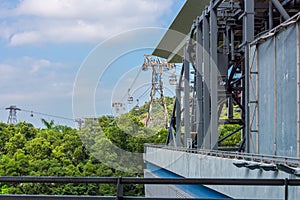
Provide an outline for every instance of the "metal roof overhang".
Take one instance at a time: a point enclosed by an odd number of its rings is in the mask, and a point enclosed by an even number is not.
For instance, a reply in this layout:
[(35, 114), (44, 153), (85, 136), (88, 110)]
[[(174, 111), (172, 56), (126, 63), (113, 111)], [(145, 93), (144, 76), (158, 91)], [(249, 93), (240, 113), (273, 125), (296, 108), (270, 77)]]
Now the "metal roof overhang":
[(182, 62), (183, 48), (189, 36), (190, 29), (196, 17), (201, 15), (206, 6), (208, 6), (211, 0), (187, 0), (186, 2), (165, 34), (152, 54), (159, 57), (167, 59), (168, 62), (173, 63), (178, 63)]

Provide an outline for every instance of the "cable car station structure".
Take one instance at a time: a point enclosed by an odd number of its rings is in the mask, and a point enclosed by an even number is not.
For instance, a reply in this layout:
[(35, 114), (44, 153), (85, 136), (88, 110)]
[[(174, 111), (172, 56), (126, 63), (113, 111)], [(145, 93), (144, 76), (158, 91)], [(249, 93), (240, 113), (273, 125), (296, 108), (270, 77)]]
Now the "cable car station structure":
[[(72, 183), (76, 184), (89, 183), (115, 184), (117, 196), (111, 197), (81, 196), (13, 195), (2, 195), (3, 199), (145, 199), (279, 199), (292, 200), (299, 199), (300, 193), (299, 183), (300, 177), (300, 0), (188, 0), (152, 54), (165, 59), (169, 63), (183, 63), (179, 79), (172, 79), (177, 82), (176, 99), (169, 125), (169, 134), (165, 145), (156, 145), (146, 144), (144, 158), (146, 167), (143, 178), (52, 177), (1, 177), (1, 182), (17, 184), (23, 183)], [(122, 187), (127, 184), (145, 184), (145, 197), (124, 197)], [(240, 145), (233, 149), (222, 149), (220, 144), (230, 135), (238, 133), (242, 129)], [(218, 139), (218, 127), (220, 123), (239, 124), (239, 128), (223, 138)], [(12, 106), (7, 108), (12, 123), (16, 123), (16, 112), (21, 111), (53, 117), (57, 116), (25, 110)], [(123, 101), (117, 101), (112, 104), (119, 115), (124, 108)], [(227, 108), (227, 117), (225, 121), (220, 120), (220, 114), (225, 104)], [(242, 114), (240, 118), (234, 119), (233, 110), (238, 108)], [(180, 33), (185, 37), (173, 37), (172, 30)], [(160, 71), (153, 71), (154, 75), (159, 75)], [(162, 85), (157, 84), (154, 90)], [(170, 66), (164, 62), (163, 66)]]
[[(173, 49), (168, 49), (170, 45), (166, 44), (170, 39), (167, 32), (152, 54), (165, 58), (170, 63), (183, 62), (183, 68), (178, 86), (177, 98), (178, 102), (175, 107), (175, 116), (176, 120), (173, 120), (170, 127), (175, 127), (176, 137), (171, 139), (173, 133), (170, 133), (170, 141), (173, 140), (178, 146), (187, 146), (186, 140), (191, 137), (190, 132), (196, 132), (197, 136), (194, 142), (198, 148), (213, 149), (218, 149), (218, 125), (221, 123), (240, 124), (242, 128), (243, 132), (240, 151), (250, 152), (250, 141), (251, 135), (257, 131), (250, 128), (250, 106), (258, 103), (249, 96), (251, 75), (258, 73), (249, 69), (251, 63), (249, 45), (254, 39), (271, 30), (298, 12), (299, 8), (300, 2), (296, 1), (281, 1), (276, 0), (268, 1), (256, 1), (252, 0), (242, 1), (236, 1), (232, 0), (224, 1), (197, 1), (189, 0), (185, 5), (173, 23), (170, 28), (188, 35), (187, 41), (177, 41), (175, 37), (173, 42), (179, 44)], [(229, 110), (227, 111), (228, 120), (224, 121), (219, 121), (220, 111), (225, 102)], [(234, 105), (238, 106), (241, 111), (241, 119), (233, 119), (233, 112)], [(184, 26), (183, 24), (179, 24), (179, 20), (190, 20), (191, 27)], [(181, 141), (180, 130), (183, 130), (184, 140)], [(195, 95), (194, 104), (189, 100)], [(185, 99), (182, 105), (179, 103), (181, 98)], [(191, 81), (191, 73), (195, 75)], [(198, 11), (202, 9), (202, 13)]]
[[(300, 35), (299, 23), (300, 17), (300, 0), (188, 0), (152, 54), (166, 59), (170, 63), (182, 63), (182, 69), (176, 89), (176, 99), (169, 126), (169, 133), (165, 146), (146, 145), (145, 161), (148, 167), (145, 171), (145, 177), (164, 177), (166, 173), (169, 177), (202, 178), (244, 178), (255, 179), (287, 177), (297, 179), (300, 168)], [(269, 188), (262, 189), (257, 187), (239, 187), (235, 188), (224, 186), (209, 187), (211, 194), (210, 198), (217, 198), (220, 193), (225, 197), (254, 199), (263, 198), (282, 198), (282, 191)], [(149, 197), (154, 196), (161, 197), (167, 194), (172, 196), (199, 197), (197, 192), (187, 194), (185, 190), (177, 187), (163, 187), (146, 186), (146, 193)], [(221, 144), (226, 138), (241, 131), (241, 142), (236, 148), (224, 149)], [(218, 128), (220, 124), (238, 124), (239, 128), (223, 138), (219, 139)], [(300, 188), (294, 188), (290, 193), (290, 200), (300, 196)], [(226, 104), (227, 114), (226, 120), (220, 120), (220, 114)], [(233, 115), (234, 110), (240, 110), (241, 117), (236, 119)], [(174, 31), (182, 33), (185, 37), (174, 37)]]

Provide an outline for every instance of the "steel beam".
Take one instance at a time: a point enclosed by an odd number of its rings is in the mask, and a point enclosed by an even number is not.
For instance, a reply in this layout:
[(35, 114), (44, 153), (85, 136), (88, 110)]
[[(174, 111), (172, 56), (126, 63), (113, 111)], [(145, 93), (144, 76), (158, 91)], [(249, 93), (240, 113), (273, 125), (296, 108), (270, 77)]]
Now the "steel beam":
[[(210, 149), (217, 149), (218, 147), (218, 73), (218, 52), (217, 54), (218, 46), (218, 36), (217, 15), (217, 10), (213, 8), (210, 12), (210, 65), (210, 71), (211, 69), (210, 78), (211, 76), (210, 83), (211, 105), (211, 121), (210, 125), (211, 133), (211, 142)], [(213, 4), (211, 4), (211, 7), (213, 7)]]
[(183, 101), (184, 113), (184, 146), (189, 147), (188, 142), (191, 138), (191, 129), (190, 124), (191, 126), (190, 117), (190, 69), (189, 64), (190, 66), (188, 52), (187, 53), (188, 46), (188, 44), (185, 49), (184, 56), (184, 63), (183, 61), (184, 69), (184, 97)]
[(211, 0), (211, 2), (210, 9), (214, 9), (218, 7), (223, 1), (224, 0)]
[(273, 5), (271, 0), (269, 3), (269, 29), (270, 31), (273, 27)]
[(202, 17), (203, 15), (203, 24), (202, 22), (203, 30), (203, 79), (204, 83), (203, 88), (203, 117), (204, 127), (203, 125), (204, 131), (204, 138), (202, 147), (205, 149), (210, 149), (211, 137), (209, 126), (210, 124), (210, 90), (209, 92), (210, 84), (210, 69), (209, 48), (209, 32), (210, 34), (209, 27), (209, 23), (208, 19), (206, 15), (206, 11), (204, 11)]
[(230, 26), (226, 25), (223, 35), (223, 54), (228, 55), (230, 52), (229, 53), (230, 49), (230, 42), (228, 36), (229, 36)]
[(230, 27), (230, 39), (231, 47), (230, 45), (231, 49), (231, 60), (234, 61), (235, 59), (235, 42), (234, 44), (235, 39), (234, 35), (234, 31), (233, 27)]
[(204, 126), (203, 119), (203, 75), (203, 71), (202, 67), (203, 59), (203, 33), (202, 29), (203, 29), (200, 17), (197, 18), (196, 40), (196, 87), (195, 85), (197, 103), (196, 118), (196, 122), (197, 142), (197, 147), (198, 149), (202, 146), (203, 142), (204, 130), (203, 124)]
[(286, 10), (284, 8), (278, 0), (272, 0), (272, 2), (276, 8), (285, 20), (288, 20), (290, 17)]
[(244, 53), (245, 61), (245, 105), (245, 128), (244, 132), (246, 141), (246, 146), (245, 151), (250, 153), (250, 111), (248, 103), (250, 98), (249, 97), (250, 79), (249, 81), (250, 73), (250, 63), (249, 58), (250, 54), (250, 50), (248, 46), (249, 43), (254, 40), (254, 0), (244, 0), (245, 9), (245, 13), (243, 17), (243, 33), (244, 37), (243, 42), (246, 46), (245, 47), (245, 55)]

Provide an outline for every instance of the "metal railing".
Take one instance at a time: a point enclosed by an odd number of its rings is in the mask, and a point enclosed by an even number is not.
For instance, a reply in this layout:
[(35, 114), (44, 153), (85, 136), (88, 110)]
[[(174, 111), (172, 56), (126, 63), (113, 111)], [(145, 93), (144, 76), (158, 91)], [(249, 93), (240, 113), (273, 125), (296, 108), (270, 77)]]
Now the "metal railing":
[(146, 144), (145, 143), (145, 148), (149, 147), (153, 148), (157, 148), (184, 152), (198, 154), (204, 155), (211, 156), (226, 158), (242, 160), (249, 161), (264, 163), (269, 164), (284, 164), (288, 166), (300, 168), (300, 158), (289, 157), (277, 156), (259, 154), (245, 153), (230, 151), (209, 150), (201, 149), (190, 149), (182, 147), (175, 147), (162, 145)]
[[(300, 180), (292, 179), (200, 179), (188, 178), (184, 179), (180, 178), (141, 178), (119, 177), (25, 177), (11, 176), (7, 177), (2, 176), (0, 179), (1, 183), (55, 183), (65, 184), (72, 183), (78, 183), (82, 184), (83, 183), (87, 184), (91, 183), (96, 184), (111, 184), (116, 185), (116, 196), (90, 196), (50, 195), (16, 195), (10, 194), (0, 195), (0, 199), (11, 200), (11, 199), (18, 200), (27, 200), (32, 199), (36, 200), (49, 199), (57, 200), (66, 199), (74, 199), (79, 200), (88, 199), (97, 200), (101, 199), (106, 200), (149, 200), (153, 199), (160, 200), (170, 200), (175, 198), (160, 198), (154, 197), (155, 198), (145, 197), (129, 197), (123, 195), (123, 185), (130, 184), (145, 184), (168, 185), (187, 184), (206, 185), (220, 185), (243, 186), (283, 186), (284, 190), (284, 197), (281, 198), (288, 200), (288, 192), (289, 186), (300, 186)], [(204, 199), (202, 198), (192, 198), (195, 199)], [(177, 198), (175, 199), (183, 199), (181, 198)]]

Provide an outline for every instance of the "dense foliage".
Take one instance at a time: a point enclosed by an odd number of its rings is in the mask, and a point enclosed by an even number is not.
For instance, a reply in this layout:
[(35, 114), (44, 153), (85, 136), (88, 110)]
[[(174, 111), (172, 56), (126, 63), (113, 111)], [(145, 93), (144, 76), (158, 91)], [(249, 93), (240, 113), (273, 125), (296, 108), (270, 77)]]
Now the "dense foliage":
[[(53, 121), (49, 122), (42, 120), (46, 128), (36, 128), (32, 125), (25, 122), (21, 122), (16, 125), (8, 125), (0, 122), (0, 176), (96, 176), (101, 177), (138, 176), (142, 176), (143, 165), (142, 158), (145, 143), (164, 143), (167, 135), (167, 130), (163, 129), (159, 130), (145, 128), (145, 126), (141, 121), (146, 117), (149, 104), (147, 103), (138, 110), (133, 110), (123, 115), (119, 119), (113, 118), (109, 118), (104, 116), (95, 121), (94, 119), (86, 120), (83, 127), (79, 130), (60, 125), (55, 125)], [(0, 194), (38, 194), (83, 195), (115, 195), (115, 186), (104, 184), (100, 185), (94, 184), (33, 184), (29, 183), (11, 184), (0, 183)], [(125, 195), (143, 195), (144, 190), (142, 185), (126, 185), (124, 188)], [(238, 125), (219, 125), (220, 139), (237, 128)], [(223, 144), (235, 145), (240, 142), (240, 131), (224, 141)], [(174, 98), (166, 98), (169, 115), (172, 110)], [(226, 109), (223, 109), (222, 115), (225, 120), (226, 116)], [(235, 118), (240, 118), (239, 114), (235, 112)]]
[[(218, 145), (225, 147), (237, 147), (241, 142), (242, 138), (241, 134), (242, 134), (241, 130), (238, 131), (230, 136), (226, 139), (220, 144)], [(238, 124), (220, 124), (218, 128), (219, 135), (219, 139), (220, 139), (237, 130), (242, 126)], [(228, 120), (227, 113), (227, 109), (229, 109), (225, 106), (224, 106), (221, 113), (220, 119), (223, 120)], [(238, 110), (238, 106), (236, 106), (234, 107), (233, 118), (236, 119), (241, 119), (241, 116), (239, 111)]]
[[(56, 125), (52, 122), (48, 122), (44, 121), (46, 128), (39, 129), (25, 122), (21, 122), (16, 125), (8, 125), (0, 122), (0, 176), (96, 176), (107, 177), (112, 176), (116, 177), (121, 176), (135, 176), (138, 174), (132, 174), (120, 171), (102, 163), (97, 159), (87, 149), (83, 144), (81, 136), (89, 122), (79, 131), (66, 126)], [(13, 185), (7, 184), (0, 184), (0, 192), (4, 194), (8, 193), (13, 194), (17, 193), (26, 194), (42, 194), (105, 195), (115, 195), (115, 186), (107, 185), (85, 184), (41, 184), (22, 183)], [(161, 131), (149, 138), (141, 138), (130, 136), (123, 131), (114, 120), (106, 117), (101, 117), (98, 122), (94, 122), (95, 127), (101, 127), (105, 134), (103, 138), (121, 147), (128, 151), (137, 152), (143, 152), (143, 144), (146, 142), (160, 142), (165, 140), (166, 131)], [(136, 185), (129, 185), (125, 187), (125, 194), (130, 195), (143, 195), (143, 190), (142, 186)], [(158, 140), (158, 135), (162, 135), (161, 140)], [(137, 125), (143, 126), (141, 123)], [(135, 166), (141, 168), (143, 166)]]

